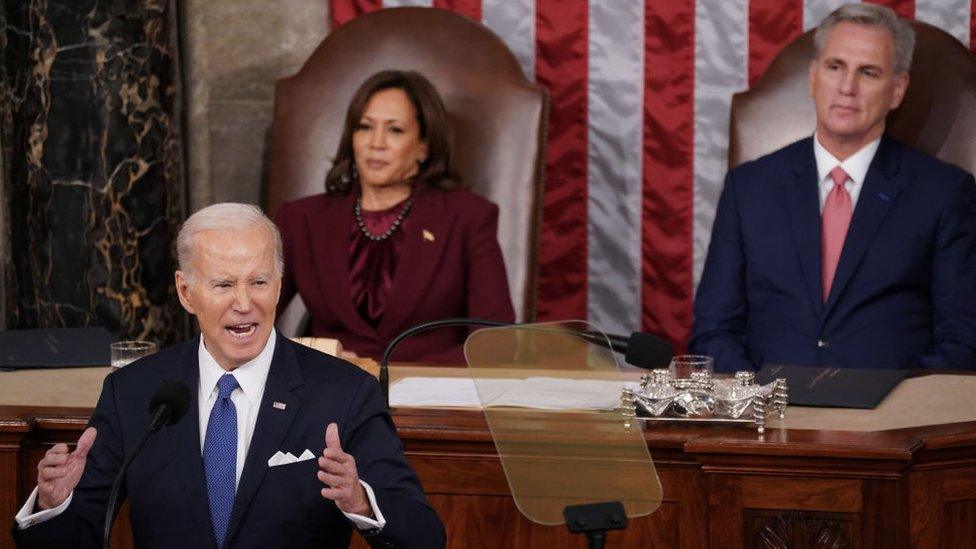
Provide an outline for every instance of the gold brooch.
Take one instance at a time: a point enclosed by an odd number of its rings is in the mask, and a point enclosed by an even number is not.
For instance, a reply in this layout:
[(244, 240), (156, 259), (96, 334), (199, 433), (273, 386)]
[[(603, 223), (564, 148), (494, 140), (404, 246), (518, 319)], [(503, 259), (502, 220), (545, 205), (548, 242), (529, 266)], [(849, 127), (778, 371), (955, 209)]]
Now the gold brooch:
[(422, 232), (422, 237), (424, 241), (430, 242), (434, 242), (435, 240), (435, 236), (429, 230), (425, 229)]

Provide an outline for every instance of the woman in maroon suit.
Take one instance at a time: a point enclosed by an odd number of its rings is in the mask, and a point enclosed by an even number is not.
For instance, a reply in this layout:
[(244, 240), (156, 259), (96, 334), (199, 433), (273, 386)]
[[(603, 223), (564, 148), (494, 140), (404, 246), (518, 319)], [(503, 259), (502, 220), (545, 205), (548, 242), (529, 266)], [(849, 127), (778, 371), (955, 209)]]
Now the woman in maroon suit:
[[(279, 307), (285, 306), (298, 291), (311, 314), (311, 336), (338, 338), (345, 349), (361, 356), (380, 357), (389, 341), (406, 328), (425, 321), (458, 316), (478, 317), (510, 322), (514, 320), (503, 260), (496, 238), (498, 207), (465, 189), (451, 168), (450, 129), (446, 109), (432, 84), (417, 72), (385, 71), (373, 75), (359, 87), (349, 106), (339, 147), (325, 182), (325, 193), (283, 204), (276, 217), (284, 240), (285, 270)], [(466, 328), (433, 330), (408, 338), (399, 345), (393, 359), (407, 361), (463, 361), (461, 346), (467, 334)]]

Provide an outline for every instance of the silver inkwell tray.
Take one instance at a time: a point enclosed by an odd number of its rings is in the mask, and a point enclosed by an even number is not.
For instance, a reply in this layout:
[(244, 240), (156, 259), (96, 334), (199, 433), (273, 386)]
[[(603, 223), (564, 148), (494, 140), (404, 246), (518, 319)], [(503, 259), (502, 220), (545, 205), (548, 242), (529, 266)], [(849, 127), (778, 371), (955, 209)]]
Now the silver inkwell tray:
[(674, 378), (669, 369), (655, 369), (649, 374), (643, 374), (638, 391), (628, 387), (623, 389), (622, 401), (626, 407), (632, 402), (638, 418), (648, 421), (675, 421), (744, 424), (754, 424), (759, 434), (764, 432), (767, 418), (773, 415), (784, 418), (788, 397), (788, 386), (785, 378), (780, 378), (766, 385), (756, 385), (754, 371), (738, 371), (733, 378), (714, 378), (710, 371), (692, 371), (687, 378)]

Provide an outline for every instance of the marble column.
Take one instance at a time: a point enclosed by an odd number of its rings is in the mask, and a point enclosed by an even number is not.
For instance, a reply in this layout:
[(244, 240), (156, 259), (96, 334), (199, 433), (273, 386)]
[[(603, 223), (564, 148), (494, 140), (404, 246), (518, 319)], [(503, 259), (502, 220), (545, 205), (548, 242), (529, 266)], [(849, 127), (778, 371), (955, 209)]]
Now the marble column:
[(186, 204), (181, 129), (180, 79), (175, 0), (74, 0), (68, 3), (44, 0), (4, 0), (0, 24), (0, 84), (3, 95), (0, 117), (2, 134), (4, 222), (9, 256), (4, 284), (7, 327), (16, 328), (103, 325), (121, 337), (153, 340), (165, 346), (189, 335), (189, 320), (178, 303), (173, 286), (175, 233), (185, 216)]

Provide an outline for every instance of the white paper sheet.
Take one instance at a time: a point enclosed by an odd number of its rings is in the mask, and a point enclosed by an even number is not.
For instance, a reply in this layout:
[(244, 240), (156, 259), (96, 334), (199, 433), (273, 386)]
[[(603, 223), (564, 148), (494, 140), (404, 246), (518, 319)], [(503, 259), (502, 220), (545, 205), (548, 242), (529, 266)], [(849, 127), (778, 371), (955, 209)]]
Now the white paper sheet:
[[(571, 379), (544, 377), (531, 377), (523, 380), (513, 379), (481, 379), (476, 387), (474, 380), (467, 378), (425, 377), (412, 377), (399, 380), (391, 386), (390, 401), (392, 406), (411, 407), (436, 406), (451, 406), (471, 408), (480, 408), (483, 399), (487, 406), (508, 406), (556, 410), (610, 410), (620, 405), (621, 388), (625, 385), (637, 387), (634, 383), (617, 380), (603, 380)], [(479, 388), (482, 393), (479, 398)]]

